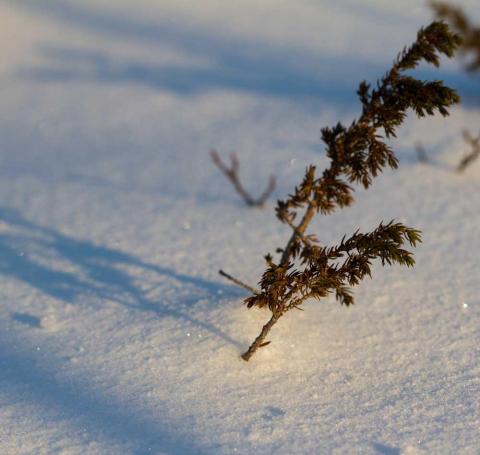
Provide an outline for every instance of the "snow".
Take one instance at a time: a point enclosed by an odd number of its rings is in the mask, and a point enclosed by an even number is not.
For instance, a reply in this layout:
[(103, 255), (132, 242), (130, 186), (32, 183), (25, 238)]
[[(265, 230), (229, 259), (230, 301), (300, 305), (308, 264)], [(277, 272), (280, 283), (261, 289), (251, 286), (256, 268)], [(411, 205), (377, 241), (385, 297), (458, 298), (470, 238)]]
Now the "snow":
[[(271, 172), (278, 176), (275, 198), (285, 197), (299, 181), (307, 164), (326, 165), (318, 129), (354, 118), (360, 111), (354, 93), (359, 80), (379, 78), (400, 49), (413, 40), (417, 29), (432, 18), (421, 2), (349, 1), (223, 1), (1, 0), (0, 5), (0, 139), (0, 454), (374, 454), (391, 455), (480, 453), (480, 357), (479, 239), (480, 162), (475, 163), (461, 176), (452, 171), (468, 147), (462, 140), (461, 129), (479, 130), (479, 79), (464, 73), (459, 62), (448, 62), (436, 73), (423, 67), (423, 74), (444, 79), (459, 89), (465, 100), (448, 118), (408, 119), (393, 144), (401, 162), (399, 170), (381, 175), (370, 190), (357, 192), (354, 206), (315, 221), (310, 228), (328, 245), (359, 228), (366, 230), (392, 218), (423, 230), (424, 243), (416, 250), (416, 269), (374, 267), (374, 278), (354, 289), (357, 305), (346, 310), (331, 300), (306, 303), (304, 312), (289, 312), (271, 331), (271, 343), (246, 363), (238, 357), (258, 333), (269, 314), (242, 306), (243, 291), (216, 274), (219, 268), (255, 285), (264, 267), (263, 255), (284, 244), (290, 232), (274, 218), (274, 198), (261, 211), (246, 208), (210, 160), (208, 151), (215, 146), (224, 157), (234, 149), (240, 157), (243, 182), (253, 194), (261, 193)], [(432, 159), (430, 164), (418, 164), (413, 144), (421, 141)], [(460, 2), (480, 22), (478, 1)]]

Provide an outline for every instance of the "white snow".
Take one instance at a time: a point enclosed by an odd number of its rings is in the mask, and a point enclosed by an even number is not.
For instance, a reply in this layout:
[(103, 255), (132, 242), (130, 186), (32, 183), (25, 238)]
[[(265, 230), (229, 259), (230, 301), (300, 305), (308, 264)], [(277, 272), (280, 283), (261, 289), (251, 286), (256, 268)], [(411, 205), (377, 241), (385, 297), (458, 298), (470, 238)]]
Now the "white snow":
[[(359, 228), (366, 230), (392, 218), (423, 230), (424, 243), (417, 249), (415, 269), (375, 267), (375, 276), (355, 289), (357, 305), (346, 310), (330, 299), (305, 304), (305, 311), (287, 314), (271, 331), (271, 343), (246, 363), (239, 358), (268, 318), (268, 313), (243, 307), (244, 292), (216, 274), (219, 268), (255, 285), (264, 267), (263, 255), (284, 245), (289, 233), (274, 217), (274, 198), (285, 197), (301, 179), (306, 164), (326, 165), (318, 129), (355, 118), (360, 109), (354, 93), (359, 80), (380, 78), (402, 46), (412, 43), (417, 29), (431, 20), (430, 11), (419, 1), (245, 1), (0, 0), (0, 454), (376, 454), (480, 454), (480, 260), (480, 161), (458, 176), (452, 169), (469, 147), (462, 141), (461, 129), (480, 130), (480, 78), (464, 74), (460, 61), (446, 62), (439, 72), (422, 68), (423, 76), (441, 78), (459, 89), (465, 101), (449, 118), (409, 119), (394, 142), (401, 168), (380, 176), (369, 191), (358, 191), (354, 206), (315, 221), (310, 228), (328, 245)], [(245, 208), (207, 154), (213, 146), (224, 156), (235, 150), (240, 157), (242, 179), (254, 195), (262, 191), (270, 173), (276, 174), (279, 186), (263, 211)], [(413, 145), (421, 140), (433, 163), (418, 164)], [(459, 1), (480, 23), (478, 0)]]

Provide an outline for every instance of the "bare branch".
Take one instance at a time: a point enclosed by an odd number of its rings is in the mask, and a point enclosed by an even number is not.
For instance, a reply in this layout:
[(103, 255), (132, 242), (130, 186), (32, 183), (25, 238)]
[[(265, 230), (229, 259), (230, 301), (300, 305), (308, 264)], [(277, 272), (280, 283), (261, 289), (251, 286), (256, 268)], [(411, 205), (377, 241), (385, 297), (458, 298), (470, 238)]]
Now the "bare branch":
[(221, 159), (217, 151), (212, 149), (210, 153), (213, 161), (217, 166), (231, 182), (237, 192), (242, 198), (248, 206), (255, 207), (263, 207), (265, 202), (274, 190), (276, 185), (276, 180), (274, 176), (270, 176), (267, 187), (260, 197), (255, 199), (246, 191), (241, 183), (238, 175), (239, 165), (238, 157), (234, 154), (231, 155), (231, 167), (228, 167)]
[(464, 129), (463, 134), (464, 140), (472, 147), (472, 151), (468, 154), (463, 157), (459, 164), (457, 168), (457, 172), (462, 172), (477, 159), (480, 155), (480, 135), (475, 138), (471, 135), (469, 131), (465, 130)]

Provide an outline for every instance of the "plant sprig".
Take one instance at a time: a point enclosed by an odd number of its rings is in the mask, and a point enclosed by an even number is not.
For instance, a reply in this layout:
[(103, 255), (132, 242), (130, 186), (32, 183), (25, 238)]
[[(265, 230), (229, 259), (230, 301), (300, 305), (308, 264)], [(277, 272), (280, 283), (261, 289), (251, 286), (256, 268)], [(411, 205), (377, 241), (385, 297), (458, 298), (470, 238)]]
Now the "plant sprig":
[(340, 123), (333, 127), (322, 129), (322, 136), (330, 166), (318, 177), (314, 165), (309, 166), (302, 181), (287, 199), (278, 201), (276, 209), (277, 218), (292, 228), (292, 234), (285, 247), (277, 250), (282, 256), (276, 263), (271, 255), (266, 256), (267, 267), (259, 283), (260, 289), (244, 300), (247, 307), (268, 308), (272, 316), (242, 357), (246, 361), (260, 348), (268, 344), (265, 339), (271, 329), (285, 313), (300, 306), (309, 298), (321, 299), (333, 292), (340, 303), (349, 306), (355, 302), (350, 288), (371, 274), (372, 261), (378, 258), (383, 265), (401, 264), (410, 267), (415, 263), (412, 253), (403, 248), (406, 243), (414, 248), (421, 239), (419, 231), (393, 221), (380, 225), (370, 233), (356, 232), (348, 238), (344, 237), (336, 247), (321, 246), (317, 238), (305, 232), (316, 214), (330, 214), (335, 210), (352, 204), (355, 183), (369, 189), (374, 178), (386, 167), (397, 168), (398, 160), (385, 139), (395, 137), (397, 129), (406, 118), (407, 112), (410, 108), (420, 117), (438, 113), (448, 116), (448, 108), (459, 101), (457, 93), (439, 81), (421, 81), (405, 73), (414, 68), (422, 61), (438, 66), (442, 54), (451, 58), (460, 41), (459, 37), (451, 32), (445, 23), (434, 22), (427, 27), (419, 30), (416, 41), (397, 56), (390, 71), (373, 87), (365, 82), (360, 83), (357, 93), (362, 105), (362, 115), (347, 127)]

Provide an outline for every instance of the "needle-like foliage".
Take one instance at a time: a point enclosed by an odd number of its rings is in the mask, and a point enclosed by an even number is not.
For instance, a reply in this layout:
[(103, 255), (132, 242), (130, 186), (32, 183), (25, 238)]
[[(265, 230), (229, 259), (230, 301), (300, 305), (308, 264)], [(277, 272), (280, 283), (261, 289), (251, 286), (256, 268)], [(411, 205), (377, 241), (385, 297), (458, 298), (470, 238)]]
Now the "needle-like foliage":
[(342, 239), (338, 245), (330, 247), (322, 246), (316, 237), (305, 232), (315, 214), (328, 214), (353, 202), (353, 184), (359, 184), (366, 188), (370, 187), (374, 178), (387, 166), (397, 168), (398, 160), (385, 139), (395, 136), (396, 129), (405, 119), (407, 110), (411, 109), (420, 117), (438, 112), (444, 116), (448, 115), (448, 108), (459, 101), (458, 95), (440, 81), (421, 81), (405, 73), (424, 61), (438, 66), (441, 53), (451, 58), (460, 40), (443, 22), (434, 22), (427, 27), (419, 30), (416, 41), (397, 56), (390, 71), (373, 87), (365, 82), (361, 83), (357, 92), (362, 105), (362, 115), (347, 127), (340, 123), (332, 128), (324, 128), (321, 133), (331, 165), (319, 175), (314, 165), (308, 167), (303, 180), (286, 200), (277, 201), (276, 214), (278, 219), (292, 228), (292, 234), (285, 247), (277, 250), (282, 255), (276, 263), (271, 255), (266, 255), (267, 267), (259, 283), (260, 289), (244, 300), (247, 307), (267, 308), (271, 313), (271, 317), (249, 348), (241, 357), (248, 361), (256, 350), (268, 344), (265, 339), (270, 330), (287, 311), (297, 308), (309, 298), (321, 299), (332, 293), (341, 304), (350, 305), (355, 302), (350, 288), (372, 273), (372, 261), (379, 259), (383, 265), (399, 264), (410, 267), (414, 265), (413, 253), (403, 248), (405, 244), (415, 247), (421, 240), (419, 231), (393, 221), (386, 224), (382, 223), (370, 233), (357, 232)]
[(438, 19), (445, 20), (449, 23), (455, 32), (459, 34), (462, 38), (462, 44), (460, 49), (463, 54), (468, 55), (470, 60), (467, 66), (467, 70), (472, 71), (480, 71), (480, 27), (471, 23), (466, 14), (459, 6), (456, 6), (448, 2), (432, 1), (430, 4)]

